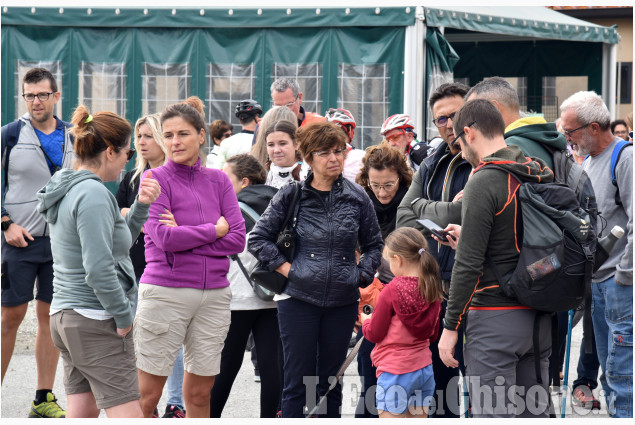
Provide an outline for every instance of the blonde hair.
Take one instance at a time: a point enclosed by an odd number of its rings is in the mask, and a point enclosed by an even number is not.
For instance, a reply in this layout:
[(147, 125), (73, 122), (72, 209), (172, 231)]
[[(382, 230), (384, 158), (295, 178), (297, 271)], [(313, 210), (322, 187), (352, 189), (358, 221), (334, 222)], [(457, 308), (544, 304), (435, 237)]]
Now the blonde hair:
[(167, 151), (164, 143), (162, 130), (161, 128), (160, 113), (156, 113), (139, 118), (136, 123), (134, 129), (134, 147), (136, 151), (135, 173), (133, 175), (130, 181), (132, 187), (134, 180), (144, 172), (148, 162), (147, 160), (143, 158), (140, 152), (139, 139), (139, 129), (141, 125), (147, 125), (150, 129), (154, 140), (161, 149), (164, 155), (163, 164), (167, 161)]
[(297, 127), (297, 118), (295, 114), (285, 106), (275, 106), (266, 113), (265, 114), (259, 124), (256, 136), (256, 142), (251, 149), (251, 153), (260, 163), (263, 167), (268, 168), (268, 163), (269, 159), (266, 144), (266, 137), (268, 130), (272, 127), (279, 121), (289, 121)]
[(429, 304), (442, 299), (442, 294), (441, 281), (439, 267), (436, 260), (428, 251), (428, 245), (426, 239), (420, 232), (413, 228), (402, 227), (397, 229), (388, 235), (385, 240), (385, 248), (390, 255), (396, 255), (402, 258), (406, 263), (417, 263), (419, 267), (419, 272), (418, 279), (420, 292), (422, 296)]

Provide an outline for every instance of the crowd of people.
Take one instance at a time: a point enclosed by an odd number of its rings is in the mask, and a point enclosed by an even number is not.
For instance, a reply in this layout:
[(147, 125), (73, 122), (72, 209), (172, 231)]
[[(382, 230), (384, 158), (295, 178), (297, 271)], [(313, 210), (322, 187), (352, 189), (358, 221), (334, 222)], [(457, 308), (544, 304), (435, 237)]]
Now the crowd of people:
[[(98, 417), (102, 408), (108, 417), (159, 417), (157, 407), (167, 381), (168, 397), (164, 418), (221, 418), (249, 342), (260, 388), (260, 417), (293, 417), (341, 417), (342, 387), (335, 379), (355, 337), (361, 389), (355, 417), (459, 417), (459, 376), (463, 376), (469, 397), (464, 406), (472, 417), (547, 417), (555, 413), (551, 400), (549, 368), (563, 370), (567, 310), (549, 315), (531, 308), (502, 289), (502, 280), (517, 268), (523, 244), (519, 185), (555, 182), (560, 170), (554, 151), (573, 158), (594, 188), (593, 230), (601, 238), (620, 225), (625, 231), (602, 264), (597, 264), (587, 296), (592, 321), (584, 321), (584, 337), (571, 402), (589, 410), (601, 408), (602, 398), (596, 394), (599, 370), (607, 410), (612, 417), (632, 417), (632, 159), (632, 114), (613, 122), (602, 98), (593, 92), (577, 92), (561, 103), (561, 116), (555, 123), (521, 111), (516, 89), (502, 77), (487, 78), (472, 87), (459, 83), (442, 83), (430, 96), (428, 103), (441, 143), (418, 141), (414, 122), (406, 113), (387, 116), (378, 135), (383, 141), (364, 150), (354, 147), (356, 120), (349, 110), (330, 107), (323, 116), (304, 110), (299, 82), (284, 77), (271, 84), (272, 107), (265, 113), (256, 99), (241, 100), (234, 109), (242, 131), (221, 119), (206, 125), (203, 101), (194, 96), (138, 120), (133, 127), (119, 115), (78, 105), (69, 124), (52, 115), (60, 96), (54, 76), (42, 67), (28, 70), (21, 85), (28, 113), (2, 128), (2, 380), (8, 368), (19, 326), (35, 293), (38, 328), (36, 343), (37, 389), (28, 417)], [(249, 275), (255, 264), (287, 279), (280, 293), (266, 292)], [(52, 389), (59, 355), (63, 362), (67, 409), (59, 405)], [(122, 179), (115, 197), (103, 183), (116, 180), (136, 152), (136, 164)], [(293, 255), (282, 253), (277, 242), (281, 232), (293, 233)], [(560, 343), (552, 348), (552, 316), (557, 318)]]

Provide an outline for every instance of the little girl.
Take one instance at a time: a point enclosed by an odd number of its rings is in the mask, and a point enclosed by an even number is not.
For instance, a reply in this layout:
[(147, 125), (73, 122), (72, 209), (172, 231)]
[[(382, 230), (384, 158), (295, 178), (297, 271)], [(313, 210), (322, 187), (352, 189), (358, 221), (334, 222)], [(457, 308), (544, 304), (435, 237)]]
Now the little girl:
[(306, 177), (302, 169), (302, 164), (298, 150), (298, 144), (295, 137), (297, 125), (293, 122), (283, 120), (275, 123), (269, 128), (265, 129), (266, 146), (268, 157), (269, 157), (267, 178), (265, 184), (279, 189), (284, 185), (293, 180), (300, 181)]
[(440, 318), (442, 293), (438, 266), (435, 259), (427, 250), (427, 242), (420, 232), (411, 228), (398, 228), (386, 238), (383, 256), (389, 262), (391, 271), (396, 276), (380, 293), (375, 310), (371, 315), (361, 314), (363, 334), (369, 341), (377, 343), (370, 356), (377, 369), (377, 382), (376, 401), (379, 417), (427, 417), (428, 410), (435, 388), (432, 365), (432, 355), (428, 345), (437, 338)]

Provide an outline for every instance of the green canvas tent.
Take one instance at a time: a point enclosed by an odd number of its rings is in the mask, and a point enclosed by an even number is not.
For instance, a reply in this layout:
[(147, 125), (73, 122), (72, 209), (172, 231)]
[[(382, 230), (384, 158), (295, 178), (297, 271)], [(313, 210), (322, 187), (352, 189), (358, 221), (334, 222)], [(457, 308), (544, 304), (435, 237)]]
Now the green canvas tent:
[(618, 37), (616, 29), (597, 26), (542, 7), (432, 7), (408, 6), (366, 8), (249, 8), (227, 7), (193, 8), (53, 8), (3, 7), (0, 14), (2, 42), (1, 121), (5, 125), (26, 111), (21, 98), (21, 78), (31, 66), (47, 66), (56, 76), (63, 96), (56, 113), (67, 120), (78, 103), (87, 104), (91, 110), (107, 109), (121, 114), (134, 123), (141, 115), (160, 111), (167, 105), (195, 94), (205, 101), (207, 120), (222, 119), (238, 124), (232, 112), (238, 100), (254, 97), (267, 110), (271, 105), (269, 86), (274, 79), (284, 76), (297, 78), (303, 90), (303, 104), (308, 111), (322, 113), (331, 106), (350, 109), (359, 123), (354, 142), (360, 148), (380, 142), (379, 128), (388, 115), (404, 112), (410, 114), (418, 125), (419, 139), (428, 138), (433, 130), (427, 108), (427, 95), (439, 84), (455, 77), (472, 84), (489, 75), (525, 78), (528, 93), (540, 93), (542, 76), (587, 75), (589, 88), (601, 92), (607, 101), (615, 96), (615, 45)]

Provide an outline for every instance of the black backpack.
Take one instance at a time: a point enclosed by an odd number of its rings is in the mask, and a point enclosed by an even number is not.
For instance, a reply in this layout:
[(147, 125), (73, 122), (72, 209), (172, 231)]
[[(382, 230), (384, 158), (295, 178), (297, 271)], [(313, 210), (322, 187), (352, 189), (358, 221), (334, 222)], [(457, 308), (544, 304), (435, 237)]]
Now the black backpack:
[[(554, 313), (574, 309), (583, 303), (590, 288), (597, 239), (595, 230), (589, 212), (580, 206), (579, 195), (566, 184), (554, 183), (523, 182), (509, 170), (490, 163), (481, 168), (497, 168), (511, 175), (512, 181), (510, 191), (515, 192), (520, 205), (519, 212), (517, 234), (522, 242), (518, 262), (515, 269), (502, 276), (489, 255), (487, 260), (496, 275), (502, 291), (508, 296), (517, 299), (520, 304), (530, 307), (542, 313), (552, 314), (552, 347), (558, 347), (557, 334), (557, 319)], [(534, 351), (540, 352), (538, 340), (539, 313), (534, 324)], [(554, 385), (559, 387), (559, 375), (556, 371), (558, 362), (553, 362), (554, 370)], [(538, 381), (541, 382), (539, 356), (536, 356), (536, 372)]]

